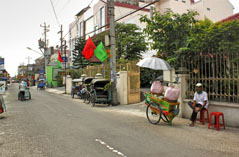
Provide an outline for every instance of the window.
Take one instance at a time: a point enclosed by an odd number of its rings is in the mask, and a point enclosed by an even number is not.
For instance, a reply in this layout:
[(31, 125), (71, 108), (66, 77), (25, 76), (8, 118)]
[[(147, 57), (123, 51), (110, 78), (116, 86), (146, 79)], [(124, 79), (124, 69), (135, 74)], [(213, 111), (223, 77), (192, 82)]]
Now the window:
[[(105, 25), (105, 7), (101, 7), (103, 8), (100, 8), (99, 15), (100, 16), (99, 19), (99, 27), (101, 27)], [(103, 28), (99, 30), (100, 32), (105, 30), (103, 29), (105, 28)]]
[(83, 28), (84, 30), (83, 26), (83, 22), (82, 20), (79, 24), (79, 30), (78, 28), (79, 32), (79, 37), (82, 37), (83, 35)]

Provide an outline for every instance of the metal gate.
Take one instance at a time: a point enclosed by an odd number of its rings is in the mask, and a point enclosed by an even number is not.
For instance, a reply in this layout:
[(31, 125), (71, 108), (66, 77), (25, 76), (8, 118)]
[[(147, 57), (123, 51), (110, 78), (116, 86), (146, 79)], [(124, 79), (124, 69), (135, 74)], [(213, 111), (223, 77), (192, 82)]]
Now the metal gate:
[(128, 88), (127, 92), (128, 96), (128, 104), (139, 103), (140, 101), (140, 68), (134, 64), (129, 65), (128, 63), (127, 67), (128, 71), (128, 76), (127, 80), (128, 84)]

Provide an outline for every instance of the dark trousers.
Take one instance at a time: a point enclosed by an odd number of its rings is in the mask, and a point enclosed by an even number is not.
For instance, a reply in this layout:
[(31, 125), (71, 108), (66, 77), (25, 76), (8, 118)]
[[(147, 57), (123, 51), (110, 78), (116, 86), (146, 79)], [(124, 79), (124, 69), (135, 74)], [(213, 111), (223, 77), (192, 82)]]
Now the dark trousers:
[[(193, 110), (190, 120), (193, 122), (195, 122), (195, 121), (197, 117), (198, 112), (195, 112), (195, 107), (193, 107), (193, 102), (188, 102), (188, 104)], [(197, 103), (196, 106), (197, 107), (202, 107), (202, 105)], [(200, 111), (207, 109), (203, 107)]]

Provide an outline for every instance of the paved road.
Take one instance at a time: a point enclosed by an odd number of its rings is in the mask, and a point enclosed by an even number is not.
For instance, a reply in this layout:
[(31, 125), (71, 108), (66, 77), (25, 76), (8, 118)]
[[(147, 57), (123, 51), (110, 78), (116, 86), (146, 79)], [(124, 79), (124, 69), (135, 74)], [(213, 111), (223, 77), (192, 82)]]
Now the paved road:
[(17, 90), (18, 84), (12, 84), (9, 89), (5, 97), (8, 112), (0, 115), (0, 156), (3, 157), (113, 157), (117, 156), (138, 157), (173, 156), (239, 156), (239, 135), (234, 132), (228, 132), (228, 137), (222, 137), (226, 133), (209, 130), (204, 127), (192, 128), (176, 124), (172, 126), (163, 123), (155, 126), (148, 123), (145, 118), (124, 112), (119, 111), (117, 107), (112, 107), (98, 106), (94, 108), (85, 104), (80, 100), (73, 100), (66, 96), (42, 91), (38, 91), (34, 88), (31, 89), (32, 96), (32, 100), (21, 102), (17, 100)]

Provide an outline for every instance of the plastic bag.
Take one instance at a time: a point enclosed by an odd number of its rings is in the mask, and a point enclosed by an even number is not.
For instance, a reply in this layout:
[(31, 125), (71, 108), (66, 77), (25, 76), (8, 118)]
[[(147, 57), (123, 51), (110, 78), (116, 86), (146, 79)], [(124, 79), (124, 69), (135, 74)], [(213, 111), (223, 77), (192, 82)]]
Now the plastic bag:
[(164, 87), (161, 83), (160, 81), (154, 81), (152, 85), (151, 86), (150, 92), (151, 90), (151, 92), (156, 94), (160, 94), (164, 92)]
[(180, 93), (180, 89), (179, 88), (175, 88), (171, 86), (172, 87), (168, 87), (165, 93), (165, 94), (164, 98), (171, 101), (176, 101), (178, 98)]

